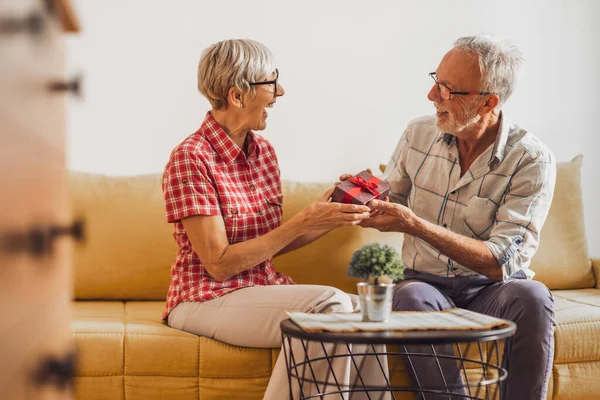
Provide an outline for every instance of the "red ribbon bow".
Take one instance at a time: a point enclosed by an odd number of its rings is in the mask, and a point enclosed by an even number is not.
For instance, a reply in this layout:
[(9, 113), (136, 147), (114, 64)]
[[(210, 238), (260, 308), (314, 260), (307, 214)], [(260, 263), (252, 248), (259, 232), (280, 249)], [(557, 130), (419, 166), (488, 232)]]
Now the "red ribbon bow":
[(378, 185), (370, 179), (374, 178), (373, 177), (368, 180), (368, 181), (363, 178), (362, 176), (358, 175), (356, 176), (350, 177), (348, 180), (358, 186), (370, 192), (375, 196), (379, 196), (380, 193), (377, 191)]

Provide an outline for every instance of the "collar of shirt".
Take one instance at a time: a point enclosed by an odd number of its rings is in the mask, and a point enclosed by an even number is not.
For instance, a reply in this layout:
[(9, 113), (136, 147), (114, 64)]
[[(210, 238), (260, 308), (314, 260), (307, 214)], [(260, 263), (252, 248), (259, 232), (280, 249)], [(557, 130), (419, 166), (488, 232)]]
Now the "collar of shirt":
[[(501, 110), (499, 118), (499, 133), (497, 136), (491, 153), (491, 157), (489, 163), (490, 164), (496, 159), (500, 162), (503, 160), (509, 135), (510, 125), (511, 125), (504, 115)], [(450, 145), (452, 143), (456, 144), (456, 137), (449, 133), (440, 133), (437, 137), (436, 142), (443, 140), (446, 144)]]
[[(244, 153), (240, 147), (231, 139), (213, 117), (210, 111), (206, 115), (205, 119), (198, 132), (206, 137), (206, 138), (224, 162), (229, 164), (234, 162), (241, 155), (246, 158)], [(249, 131), (246, 138), (248, 153), (247, 159), (250, 160), (258, 158), (259, 154), (259, 145), (258, 147), (255, 134), (251, 131)]]

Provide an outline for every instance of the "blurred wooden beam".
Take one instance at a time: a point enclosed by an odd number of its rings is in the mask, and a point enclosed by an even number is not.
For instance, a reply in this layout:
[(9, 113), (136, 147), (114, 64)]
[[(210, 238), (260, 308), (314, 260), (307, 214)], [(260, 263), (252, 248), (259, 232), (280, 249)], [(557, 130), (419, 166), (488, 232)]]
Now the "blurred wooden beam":
[(55, 4), (55, 8), (62, 25), (65, 32), (71, 32), (75, 33), (80, 32), (81, 28), (78, 20), (76, 16), (69, 0), (53, 0)]

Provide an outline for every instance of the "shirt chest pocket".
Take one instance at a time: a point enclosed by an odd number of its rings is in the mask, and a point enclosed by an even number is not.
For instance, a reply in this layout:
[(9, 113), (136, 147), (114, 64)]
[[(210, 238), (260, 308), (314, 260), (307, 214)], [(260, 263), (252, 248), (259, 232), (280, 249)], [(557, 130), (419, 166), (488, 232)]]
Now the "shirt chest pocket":
[(269, 231), (278, 227), (281, 223), (282, 218), (283, 214), (282, 210), (283, 200), (281, 195), (274, 195), (270, 196), (264, 196), (264, 205), (263, 209), (265, 221)]
[(281, 222), (282, 214), (282, 200), (281, 196), (260, 196), (256, 202), (230, 202), (223, 207), (224, 220), (228, 238), (231, 244), (255, 238), (260, 236), (279, 226)]
[(464, 220), (466, 226), (472, 237), (484, 240), (488, 239), (491, 230), (494, 224), (498, 207), (494, 202), (489, 199), (476, 196), (472, 196), (469, 200), (465, 211)]

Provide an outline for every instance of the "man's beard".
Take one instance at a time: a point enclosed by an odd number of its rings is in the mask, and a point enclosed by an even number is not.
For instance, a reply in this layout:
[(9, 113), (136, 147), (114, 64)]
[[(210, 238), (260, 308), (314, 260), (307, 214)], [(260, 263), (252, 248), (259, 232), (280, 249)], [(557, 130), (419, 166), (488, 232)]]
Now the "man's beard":
[(437, 127), (441, 132), (448, 133), (455, 135), (460, 133), (476, 124), (481, 120), (481, 116), (477, 112), (475, 107), (471, 106), (463, 109), (459, 116), (449, 111), (447, 112), (445, 121), (441, 122), (439, 118), (436, 117), (436, 123)]

